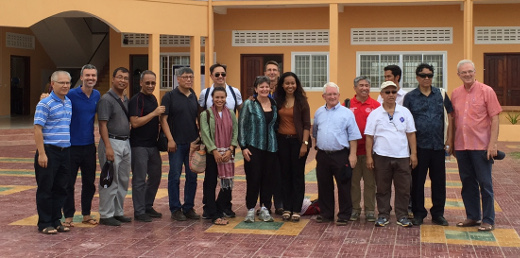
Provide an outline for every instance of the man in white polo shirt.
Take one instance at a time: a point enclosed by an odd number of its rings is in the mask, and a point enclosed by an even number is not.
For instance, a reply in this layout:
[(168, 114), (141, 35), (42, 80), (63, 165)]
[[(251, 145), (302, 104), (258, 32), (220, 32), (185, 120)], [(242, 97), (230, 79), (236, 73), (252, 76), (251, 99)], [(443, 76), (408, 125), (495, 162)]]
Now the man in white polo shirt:
[(397, 224), (407, 228), (413, 226), (407, 216), (407, 211), (410, 195), (411, 169), (417, 165), (417, 157), (415, 131), (416, 131), (413, 117), (408, 109), (396, 103), (396, 98), (398, 89), (395, 83), (391, 81), (387, 81), (381, 84), (381, 90), (380, 94), (383, 99), (383, 104), (368, 115), (365, 131), (366, 139), (366, 159), (367, 167), (374, 170), (377, 188), (376, 197), (377, 205), (379, 214), (375, 226), (383, 227), (389, 223), (389, 218), (391, 209), (390, 202), (392, 181), (394, 182), (395, 194), (395, 201), (394, 206), (397, 219)]

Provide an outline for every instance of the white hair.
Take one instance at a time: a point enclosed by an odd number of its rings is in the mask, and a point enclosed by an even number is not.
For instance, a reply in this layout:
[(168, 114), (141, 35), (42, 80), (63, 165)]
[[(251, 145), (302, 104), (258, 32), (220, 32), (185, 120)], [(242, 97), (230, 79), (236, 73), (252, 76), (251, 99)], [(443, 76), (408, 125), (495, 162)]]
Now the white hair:
[(330, 82), (326, 83), (323, 87), (323, 94), (327, 93), (326, 92), (326, 90), (329, 86), (330, 87), (336, 88), (338, 93), (339, 93), (340, 89), (339, 91), (339, 86), (333, 82)]
[(471, 64), (473, 66), (473, 70), (475, 70), (475, 66), (473, 62), (471, 60), (465, 59), (460, 61), (459, 61), (457, 65), (457, 72), (459, 72), (459, 69), (462, 65), (467, 64)]

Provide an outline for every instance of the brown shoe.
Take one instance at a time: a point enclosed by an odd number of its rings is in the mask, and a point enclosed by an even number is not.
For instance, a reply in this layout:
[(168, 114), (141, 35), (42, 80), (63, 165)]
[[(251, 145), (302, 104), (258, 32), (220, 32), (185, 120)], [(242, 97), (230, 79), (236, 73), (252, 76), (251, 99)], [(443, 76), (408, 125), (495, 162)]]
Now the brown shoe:
[(481, 221), (479, 221), (475, 220), (467, 219), (465, 221), (457, 223), (456, 227), (471, 227), (481, 225)]

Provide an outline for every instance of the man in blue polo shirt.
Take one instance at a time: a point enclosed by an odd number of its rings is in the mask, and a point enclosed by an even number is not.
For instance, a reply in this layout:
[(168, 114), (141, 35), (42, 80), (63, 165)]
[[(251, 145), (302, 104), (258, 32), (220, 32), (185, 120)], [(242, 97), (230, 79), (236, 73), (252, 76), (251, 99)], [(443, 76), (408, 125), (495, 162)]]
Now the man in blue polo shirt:
[(34, 136), (37, 149), (34, 163), (37, 185), (36, 200), (38, 215), (38, 231), (45, 234), (55, 234), (58, 232), (67, 232), (71, 229), (61, 224), (60, 220), (62, 216), (61, 212), (65, 199), (67, 196), (66, 189), (69, 178), (70, 162), (70, 125), (72, 113), (72, 108), (70, 100), (66, 96), (70, 88), (70, 84), (71, 78), (69, 73), (64, 71), (55, 71), (51, 77), (51, 84), (53, 91), (49, 96), (44, 98), (37, 104), (34, 119)]
[(63, 209), (65, 220), (63, 224), (70, 227), (74, 227), (73, 220), (75, 209), (74, 192), (78, 169), (81, 168), (82, 189), (81, 196), (81, 205), (84, 224), (95, 225), (99, 223), (91, 217), (91, 208), (92, 200), (96, 190), (95, 184), (96, 160), (96, 149), (94, 137), (94, 123), (96, 112), (96, 107), (100, 97), (99, 91), (93, 88), (97, 81), (97, 70), (94, 65), (88, 64), (82, 67), (80, 75), (80, 79), (83, 84), (76, 88), (70, 90), (67, 96), (71, 101), (72, 105), (72, 116), (70, 128), (71, 148), (70, 147), (71, 169), (69, 184), (67, 190), (67, 197)]

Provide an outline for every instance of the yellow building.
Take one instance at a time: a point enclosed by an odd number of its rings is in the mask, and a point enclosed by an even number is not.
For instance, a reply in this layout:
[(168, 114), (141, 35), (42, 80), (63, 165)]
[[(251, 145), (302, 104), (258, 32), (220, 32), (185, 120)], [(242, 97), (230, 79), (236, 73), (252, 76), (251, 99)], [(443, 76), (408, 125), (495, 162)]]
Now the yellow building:
[[(151, 69), (160, 75), (160, 88), (155, 92), (158, 96), (171, 89), (175, 81), (172, 71), (177, 67), (189, 65), (203, 69), (194, 69), (197, 82), (195, 92), (210, 85), (210, 79), (205, 77), (211, 64), (217, 62), (228, 65), (227, 83), (240, 89), (247, 97), (254, 78), (262, 73), (264, 63), (272, 59), (280, 62), (283, 70), (297, 73), (305, 86), (313, 112), (324, 102), (321, 96), (321, 88), (327, 81), (335, 81), (341, 88), (341, 99), (353, 96), (353, 78), (358, 75), (367, 75), (372, 79), (373, 97), (378, 95), (377, 87), (382, 80), (382, 68), (389, 64), (398, 64), (403, 68), (402, 87), (406, 90), (416, 87), (415, 68), (421, 62), (431, 63), (435, 69), (434, 85), (447, 89), (449, 93), (462, 83), (456, 74), (457, 61), (465, 58), (474, 60), (477, 70), (477, 79), (493, 86), (503, 106), (520, 106), (520, 82), (512, 77), (520, 72), (520, 0), (274, 0), (227, 1), (195, 0), (94, 0), (88, 1), (66, 0), (35, 0), (13, 1), (1, 0), (0, 17), (0, 89), (0, 116), (31, 115), (50, 74), (57, 69), (67, 69), (78, 81), (80, 66), (90, 62), (99, 68), (99, 90), (103, 92), (109, 89), (112, 71), (120, 65), (129, 68), (133, 76), (144, 69)], [(129, 89), (129, 95), (139, 89)]]

